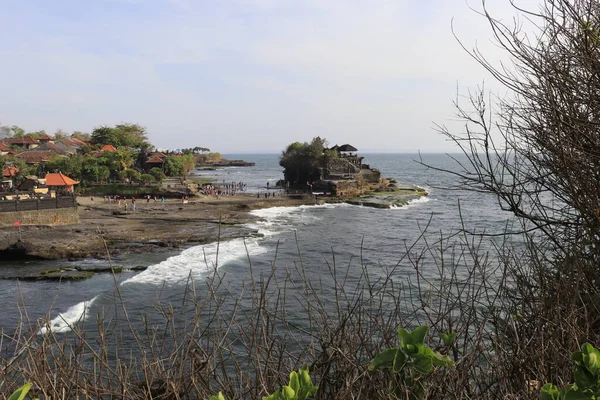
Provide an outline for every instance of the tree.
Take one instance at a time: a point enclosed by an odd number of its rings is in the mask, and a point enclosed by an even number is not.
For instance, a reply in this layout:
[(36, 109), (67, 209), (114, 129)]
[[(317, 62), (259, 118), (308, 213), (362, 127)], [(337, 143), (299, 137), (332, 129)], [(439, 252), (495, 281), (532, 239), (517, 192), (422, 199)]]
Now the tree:
[(59, 156), (53, 157), (46, 162), (46, 170), (49, 172), (61, 172), (66, 175), (72, 178), (77, 180), (81, 179), (81, 175), (83, 163), (83, 158), (78, 155), (72, 155), (68, 157)]
[[(577, 247), (600, 262), (600, 136), (598, 128), (600, 121), (600, 65), (598, 32), (600, 13), (599, 4), (592, 0), (546, 0), (540, 12), (523, 11), (529, 18), (537, 20), (537, 41), (530, 41), (528, 36), (516, 27), (508, 26), (484, 13), (499, 43), (516, 67), (510, 70), (501, 65), (496, 67), (476, 49), (470, 54), (512, 93), (490, 106), (482, 89), (468, 99), (471, 109), (464, 108), (457, 102), (459, 117), (465, 121), (465, 132), (456, 134), (442, 126), (440, 131), (455, 141), (470, 160), (469, 171), (457, 174), (463, 179), (462, 183), (496, 194), (503, 209), (510, 211), (544, 233), (546, 238), (565, 254)], [(498, 119), (491, 123), (489, 118), (495, 115)]]
[(141, 175), (140, 172), (134, 169), (129, 168), (122, 171), (121, 170), (120, 177), (125, 181), (129, 181), (127, 182), (132, 183), (135, 181), (139, 181)]
[(167, 178), (166, 177), (165, 173), (159, 168), (158, 167), (154, 167), (148, 172), (154, 177), (156, 181), (162, 181)]
[(46, 134), (45, 130), (41, 130), (39, 131), (29, 132), (24, 136), (28, 136), (31, 137), (35, 139), (38, 139)]
[(146, 134), (145, 128), (137, 124), (124, 123), (114, 126), (116, 127), (102, 126), (94, 129), (91, 135), (91, 143), (98, 146), (110, 144), (116, 147), (127, 147), (134, 148), (149, 147)]
[(190, 152), (190, 154), (186, 154), (182, 156), (181, 155), (182, 167), (182, 175), (186, 175), (192, 170), (195, 168), (195, 161), (193, 156)]
[(310, 143), (306, 143), (295, 142), (289, 145), (282, 153), (279, 164), (284, 168), (284, 177), (286, 181), (295, 184), (299, 184), (303, 185), (307, 182), (312, 182), (321, 179), (321, 170), (324, 166), (325, 159), (324, 151), (327, 141), (319, 137), (315, 137)]
[[(495, 40), (510, 60), (499, 65), (489, 60), (476, 48), (469, 53), (509, 91), (505, 98), (488, 96), (482, 87), (471, 93), (464, 104), (462, 98), (456, 101), (457, 113), (464, 123), (464, 130), (457, 132), (440, 125), (440, 131), (454, 141), (466, 156), (467, 162), (459, 162), (459, 171), (452, 172), (460, 178), (460, 186), (493, 194), (503, 209), (512, 212), (522, 222), (525, 245), (518, 257), (516, 248), (510, 250), (511, 255), (503, 261), (503, 278), (507, 281), (498, 290), (500, 308), (486, 319), (496, 330), (491, 340), (499, 351), (493, 363), (502, 366), (508, 375), (502, 379), (517, 388), (521, 371), (532, 371), (527, 378), (550, 376), (568, 382), (571, 374), (569, 355), (579, 343), (599, 341), (600, 308), (597, 300), (600, 296), (600, 118), (600, 6), (596, 0), (545, 0), (539, 10), (529, 11), (514, 7), (528, 22), (523, 29), (518, 23), (508, 25), (493, 17), (485, 8), (482, 14), (491, 28)], [(506, 324), (506, 315), (520, 315), (518, 323)], [(531, 338), (524, 347), (521, 338)]]
[(91, 135), (88, 133), (83, 132), (79, 131), (74, 131), (70, 136), (71, 138), (75, 138), (86, 142), (91, 140)]
[(163, 166), (164, 173), (168, 176), (179, 176), (184, 174), (184, 168), (182, 156), (168, 155), (165, 160)]
[(18, 126), (14, 125), (10, 128), (11, 136), (14, 137), (22, 137), (26, 134), (25, 133), (24, 129), (23, 129)]
[(141, 182), (145, 184), (154, 182), (156, 180), (154, 176), (150, 174), (141, 174), (139, 179), (140, 181)]

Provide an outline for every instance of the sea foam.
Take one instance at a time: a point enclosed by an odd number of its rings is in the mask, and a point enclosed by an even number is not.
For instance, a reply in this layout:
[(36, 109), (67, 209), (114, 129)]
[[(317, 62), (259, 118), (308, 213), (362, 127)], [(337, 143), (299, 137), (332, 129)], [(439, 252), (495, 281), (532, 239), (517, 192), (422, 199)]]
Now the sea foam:
[(268, 251), (260, 245), (257, 237), (249, 239), (237, 239), (212, 243), (211, 244), (195, 246), (185, 250), (180, 254), (169, 258), (163, 262), (150, 266), (144, 271), (125, 281), (120, 285), (127, 285), (133, 283), (138, 283), (158, 285), (173, 285), (185, 283), (190, 276), (194, 278), (201, 278), (222, 265), (234, 260), (254, 256)]
[(81, 302), (71, 307), (66, 311), (60, 314), (49, 322), (47, 326), (41, 328), (38, 332), (38, 334), (45, 334), (51, 331), (54, 333), (63, 333), (72, 330), (72, 326), (85, 319), (85, 318), (88, 313), (90, 308), (98, 296), (97, 296), (90, 300)]

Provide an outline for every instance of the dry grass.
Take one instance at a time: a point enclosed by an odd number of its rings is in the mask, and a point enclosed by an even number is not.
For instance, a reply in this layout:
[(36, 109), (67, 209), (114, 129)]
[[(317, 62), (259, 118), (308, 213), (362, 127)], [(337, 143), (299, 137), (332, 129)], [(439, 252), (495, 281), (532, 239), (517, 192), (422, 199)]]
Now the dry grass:
[[(411, 247), (407, 247), (399, 264), (388, 268), (364, 264), (339, 266), (333, 258), (322, 263), (320, 278), (309, 278), (300, 251), (297, 264), (283, 265), (274, 253), (271, 269), (257, 271), (248, 258), (247, 278), (242, 285), (232, 283), (215, 268), (205, 281), (188, 280), (183, 301), (179, 305), (157, 299), (153, 315), (130, 315), (120, 295), (116, 278), (115, 317), (91, 316), (69, 334), (37, 333), (49, 321), (31, 321), (23, 308), (23, 319), (13, 334), (2, 338), (3, 357), (0, 361), (0, 393), (5, 396), (25, 382), (34, 383), (34, 394), (42, 398), (205, 399), (221, 390), (228, 399), (258, 399), (285, 384), (290, 372), (308, 364), (314, 382), (320, 386), (314, 399), (384, 399), (401, 381), (389, 373), (367, 371), (367, 364), (381, 349), (397, 346), (396, 327), (431, 326), (430, 346), (450, 355), (457, 363), (454, 369), (434, 371), (428, 378), (427, 399), (503, 399), (536, 397), (535, 382), (570, 380), (569, 352), (577, 347), (579, 338), (590, 340), (590, 310), (583, 310), (573, 295), (577, 282), (565, 280), (551, 272), (534, 242), (529, 242), (518, 255), (507, 241), (491, 249), (487, 241), (464, 233), (435, 239), (425, 234)], [(451, 331), (459, 333), (457, 342), (445, 347), (438, 336)], [(398, 272), (409, 265), (414, 269), (411, 280), (402, 279)]]

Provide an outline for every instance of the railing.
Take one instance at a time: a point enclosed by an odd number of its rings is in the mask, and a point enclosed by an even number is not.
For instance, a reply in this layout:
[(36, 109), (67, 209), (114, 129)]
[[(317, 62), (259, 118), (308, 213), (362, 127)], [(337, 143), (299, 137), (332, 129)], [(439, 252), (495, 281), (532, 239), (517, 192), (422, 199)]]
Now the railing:
[(30, 211), (39, 210), (65, 208), (77, 207), (76, 197), (72, 196), (61, 196), (54, 198), (33, 199), (15, 200), (8, 200), (0, 201), (0, 212)]

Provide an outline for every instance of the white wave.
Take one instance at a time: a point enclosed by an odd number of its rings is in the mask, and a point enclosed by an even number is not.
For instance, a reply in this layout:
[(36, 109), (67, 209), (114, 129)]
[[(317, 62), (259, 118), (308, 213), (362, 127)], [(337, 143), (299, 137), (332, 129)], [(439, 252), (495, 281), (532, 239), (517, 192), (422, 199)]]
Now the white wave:
[(402, 206), (396, 206), (394, 205), (390, 206), (390, 209), (399, 210), (410, 208), (430, 202), (432, 199), (428, 196), (423, 196), (416, 198), (409, 201), (406, 205)]
[(266, 252), (267, 248), (261, 247), (257, 238), (249, 239), (236, 239), (228, 241), (217, 242), (205, 245), (195, 246), (185, 250), (181, 254), (171, 257), (160, 263), (150, 266), (144, 271), (125, 281), (120, 285), (125, 285), (133, 283), (139, 283), (159, 285), (165, 284), (169, 285), (185, 283), (190, 275), (194, 278), (201, 278), (220, 266), (234, 260), (257, 255)]
[(49, 322), (47, 326), (41, 328), (38, 332), (38, 334), (45, 334), (50, 331), (54, 333), (64, 333), (72, 330), (72, 326), (85, 319), (85, 318), (88, 313), (90, 308), (98, 296), (97, 296), (92, 299), (93, 300), (81, 302), (71, 307), (66, 311), (60, 314)]
[(265, 237), (269, 237), (287, 231), (295, 229), (299, 224), (306, 225), (313, 221), (319, 220), (323, 218), (310, 212), (317, 209), (330, 209), (340, 207), (346, 207), (351, 206), (342, 202), (337, 204), (306, 205), (294, 206), (289, 206), (273, 207), (255, 210), (250, 211), (250, 214), (262, 219), (246, 225), (250, 228), (258, 230), (261, 235)]

